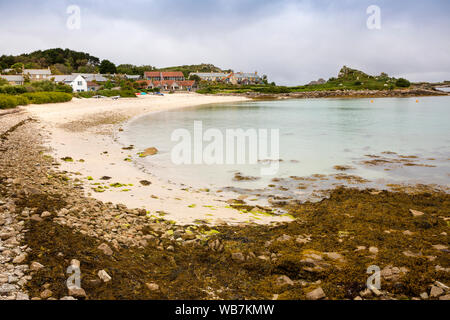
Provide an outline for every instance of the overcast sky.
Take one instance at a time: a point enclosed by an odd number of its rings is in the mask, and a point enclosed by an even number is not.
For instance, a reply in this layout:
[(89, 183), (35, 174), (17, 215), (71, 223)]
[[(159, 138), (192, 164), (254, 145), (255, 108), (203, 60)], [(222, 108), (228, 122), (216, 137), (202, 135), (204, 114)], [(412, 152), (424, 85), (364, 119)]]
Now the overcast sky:
[[(115, 63), (148, 64), (161, 67), (185, 64), (211, 63), (223, 68), (267, 74), (270, 80), (282, 84), (303, 84), (320, 77), (327, 79), (336, 75), (343, 64), (374, 74), (384, 72), (397, 77), (402, 76), (414, 81), (433, 81), (450, 80), (450, 0), (305, 0), (126, 0), (66, 0), (14, 1), (0, 0), (0, 54), (17, 54), (58, 47), (87, 52), (102, 59), (108, 59)], [(370, 15), (365, 12), (370, 5), (378, 5), (381, 10), (381, 29), (369, 29), (366, 22)], [(67, 28), (67, 21), (71, 15), (66, 12), (69, 5), (78, 5), (81, 11), (80, 29)]]

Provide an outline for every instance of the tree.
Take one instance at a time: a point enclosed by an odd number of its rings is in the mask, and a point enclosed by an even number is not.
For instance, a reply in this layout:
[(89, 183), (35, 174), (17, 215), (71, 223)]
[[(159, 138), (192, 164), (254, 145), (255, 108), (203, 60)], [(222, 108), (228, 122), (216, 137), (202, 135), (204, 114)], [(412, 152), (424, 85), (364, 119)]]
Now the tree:
[(200, 83), (201, 79), (198, 75), (191, 75), (189, 78), (189, 79), (194, 81), (198, 83)]
[(400, 78), (396, 81), (395, 85), (398, 87), (404, 87), (406, 88), (411, 86), (409, 85), (411, 85), (409, 81), (403, 78)]
[(16, 63), (10, 67), (15, 70), (16, 73), (22, 73), (23, 67), (24, 67), (23, 63)]
[(102, 60), (102, 61), (99, 68), (100, 73), (105, 74), (113, 74), (117, 72), (116, 65), (108, 60)]

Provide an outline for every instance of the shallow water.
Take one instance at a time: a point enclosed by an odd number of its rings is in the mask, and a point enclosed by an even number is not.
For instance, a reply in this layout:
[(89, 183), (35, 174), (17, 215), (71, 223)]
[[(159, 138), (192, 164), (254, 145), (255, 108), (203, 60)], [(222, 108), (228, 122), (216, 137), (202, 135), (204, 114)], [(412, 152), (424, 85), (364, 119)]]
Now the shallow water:
[[(331, 185), (336, 182), (335, 175), (342, 173), (367, 179), (370, 185), (384, 185), (390, 183), (420, 183), (450, 186), (450, 97), (422, 97), (420, 98), (330, 99), (259, 101), (210, 105), (164, 112), (139, 117), (129, 123), (119, 138), (124, 145), (134, 145), (133, 156), (150, 172), (169, 180), (196, 187), (222, 188), (228, 186), (238, 188), (266, 188), (275, 177), (287, 180), (292, 176), (305, 177), (315, 174), (323, 174), (334, 179), (321, 179)], [(202, 121), (204, 131), (209, 128), (216, 128), (225, 134), (225, 129), (280, 129), (280, 165), (278, 173), (273, 176), (260, 176), (260, 170), (264, 163), (241, 165), (174, 165), (171, 160), (171, 150), (178, 143), (171, 141), (171, 134), (175, 129), (184, 128), (193, 133), (194, 121)], [(160, 152), (155, 156), (139, 159), (135, 153), (149, 147), (156, 147)], [(254, 181), (233, 181), (236, 172), (260, 178)], [(335, 169), (336, 165), (350, 166), (350, 170), (342, 171)], [(384, 160), (374, 165), (363, 161)], [(287, 182), (286, 188), (293, 187)]]

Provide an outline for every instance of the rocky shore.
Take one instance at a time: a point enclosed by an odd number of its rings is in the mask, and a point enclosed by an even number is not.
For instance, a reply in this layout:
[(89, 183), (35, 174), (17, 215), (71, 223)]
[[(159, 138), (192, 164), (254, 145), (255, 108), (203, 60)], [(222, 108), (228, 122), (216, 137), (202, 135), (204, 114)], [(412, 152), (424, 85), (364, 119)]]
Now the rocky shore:
[[(86, 197), (81, 182), (60, 169), (58, 161), (50, 156), (44, 145), (40, 122), (23, 112), (0, 117), (0, 299), (65, 299), (352, 299), (356, 300), (373, 299), (449, 299), (450, 267), (449, 245), (450, 195), (442, 192), (416, 190), (409, 193), (339, 188), (331, 191), (329, 198), (317, 203), (285, 203), (283, 208), (289, 211), (294, 221), (267, 225), (214, 226), (202, 221), (183, 226), (153, 215), (143, 209), (134, 209)], [(381, 269), (381, 289), (366, 288), (367, 269), (374, 264)], [(66, 281), (72, 275), (66, 271), (69, 266), (80, 267), (81, 287), (67, 287)], [(259, 211), (241, 199), (230, 201), (229, 205), (244, 213)]]
[(412, 89), (394, 90), (353, 90), (319, 91), (296, 92), (275, 94), (269, 93), (248, 92), (246, 93), (227, 93), (219, 94), (226, 96), (231, 95), (242, 96), (255, 99), (302, 99), (325, 98), (376, 98), (399, 97), (412, 97), (435, 96), (447, 96), (450, 94), (445, 92), (434, 90), (419, 88), (410, 88)]

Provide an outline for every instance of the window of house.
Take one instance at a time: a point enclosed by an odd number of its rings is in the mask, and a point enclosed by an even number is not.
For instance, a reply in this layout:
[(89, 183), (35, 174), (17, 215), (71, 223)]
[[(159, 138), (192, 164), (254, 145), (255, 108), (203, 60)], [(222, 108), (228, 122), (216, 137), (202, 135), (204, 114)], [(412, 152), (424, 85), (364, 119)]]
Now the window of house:
[(82, 81), (79, 81), (77, 82), (78, 86), (82, 86)]

